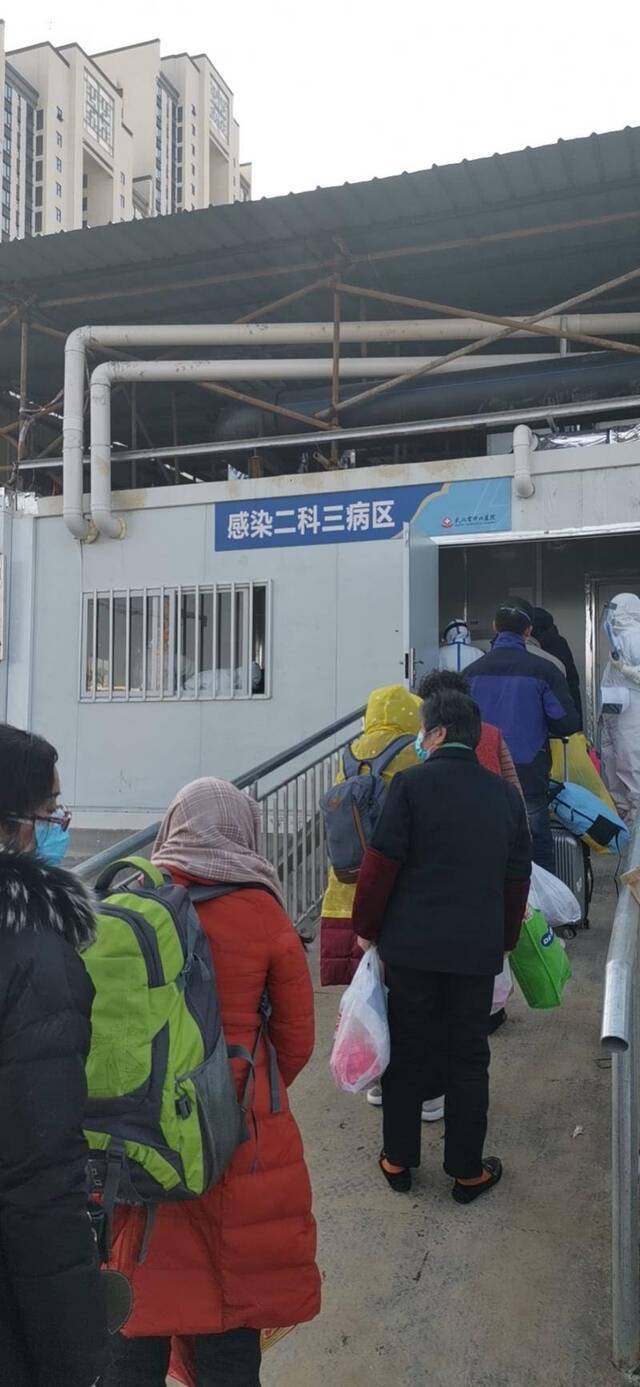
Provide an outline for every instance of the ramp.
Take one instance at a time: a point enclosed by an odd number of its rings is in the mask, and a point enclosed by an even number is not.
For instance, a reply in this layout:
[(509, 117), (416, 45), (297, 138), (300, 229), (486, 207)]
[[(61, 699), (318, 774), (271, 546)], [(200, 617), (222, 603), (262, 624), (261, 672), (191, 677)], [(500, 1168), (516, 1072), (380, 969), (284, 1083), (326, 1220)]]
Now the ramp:
[(302, 1128), (313, 1179), (320, 1236), (319, 1259), (324, 1281), (324, 1313), (314, 1324), (300, 1328), (266, 1355), (263, 1387), (510, 1387), (618, 1387), (622, 1379), (610, 1364), (610, 1075), (598, 1043), (605, 958), (616, 899), (611, 868), (599, 865), (590, 931), (568, 945), (575, 975), (562, 1010), (533, 1014), (518, 997), (509, 1006), (509, 1022), (492, 1040), (492, 1107), (487, 1151), (502, 1156), (506, 1172), (500, 1188), (465, 1210), (450, 1200), (450, 1181), (442, 1174), (442, 1124), (424, 1128), (423, 1168), (407, 1200), (387, 1190), (375, 1165), (380, 1146), (380, 1114), (362, 1099), (343, 1096), (333, 1086), (327, 1063), (339, 995), (337, 989), (317, 990), (318, 1041), (315, 1058), (293, 1091), (293, 1104)]

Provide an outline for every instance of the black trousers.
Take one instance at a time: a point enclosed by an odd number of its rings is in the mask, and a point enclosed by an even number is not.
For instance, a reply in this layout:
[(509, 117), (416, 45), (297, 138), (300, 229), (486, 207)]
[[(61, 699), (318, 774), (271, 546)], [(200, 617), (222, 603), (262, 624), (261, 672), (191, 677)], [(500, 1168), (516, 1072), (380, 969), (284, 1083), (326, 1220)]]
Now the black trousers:
[(384, 1150), (389, 1161), (402, 1167), (417, 1167), (420, 1163), (421, 1129), (421, 1107), (423, 1099), (445, 1093), (445, 1131), (444, 1170), (454, 1178), (473, 1178), (481, 1176), (489, 1097), (489, 1062), (488, 1028), (495, 978), (425, 972), (390, 966), (387, 970), (391, 1048), (390, 1064), (382, 1079)]
[[(246, 1328), (215, 1335), (195, 1336), (194, 1341), (198, 1387), (260, 1387), (260, 1331)], [(169, 1366), (171, 1341), (168, 1337), (130, 1338), (116, 1336), (111, 1366), (101, 1380), (101, 1387), (165, 1387)]]

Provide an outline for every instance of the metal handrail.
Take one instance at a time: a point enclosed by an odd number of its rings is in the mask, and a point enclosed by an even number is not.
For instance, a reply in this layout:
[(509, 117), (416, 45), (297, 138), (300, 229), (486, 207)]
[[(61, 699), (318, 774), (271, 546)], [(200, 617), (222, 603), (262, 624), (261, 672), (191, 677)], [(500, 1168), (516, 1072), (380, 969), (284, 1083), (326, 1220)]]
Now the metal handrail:
[[(241, 790), (249, 789), (259, 799), (258, 790), (260, 782), (284, 767), (300, 759), (306, 752), (319, 746), (355, 723), (364, 715), (366, 707), (362, 706), (280, 753), (270, 758), (232, 781), (235, 787)], [(155, 822), (136, 833), (125, 838), (78, 864), (74, 870), (81, 879), (92, 880), (119, 858), (137, 854), (155, 840), (161, 821)], [(321, 758), (302, 770), (314, 770), (320, 763)], [(284, 787), (288, 783), (282, 781), (282, 785), (270, 789), (269, 794)]]
[[(638, 1090), (640, 1079), (640, 1021), (639, 960), (640, 907), (627, 885), (623, 885), (615, 914), (606, 964), (601, 1044), (612, 1057), (612, 1287), (613, 1363), (622, 1371), (635, 1372), (640, 1364), (640, 1209), (638, 1159), (640, 1148), (640, 1106)], [(625, 870), (640, 866), (640, 818), (632, 833), (625, 859)]]

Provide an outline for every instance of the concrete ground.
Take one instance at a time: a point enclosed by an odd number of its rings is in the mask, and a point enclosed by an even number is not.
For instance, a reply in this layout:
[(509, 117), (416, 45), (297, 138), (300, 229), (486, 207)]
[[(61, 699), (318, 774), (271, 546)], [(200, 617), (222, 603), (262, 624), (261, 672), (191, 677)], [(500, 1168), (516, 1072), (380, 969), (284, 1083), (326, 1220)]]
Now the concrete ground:
[(314, 1186), (324, 1298), (323, 1313), (314, 1324), (299, 1328), (265, 1355), (263, 1387), (526, 1387), (612, 1387), (622, 1381), (610, 1364), (609, 1070), (599, 1051), (599, 1023), (605, 958), (615, 899), (612, 877), (599, 872), (591, 928), (568, 945), (575, 975), (559, 1011), (532, 1013), (519, 996), (509, 1005), (509, 1022), (492, 1041), (492, 1104), (487, 1152), (501, 1155), (506, 1169), (502, 1185), (470, 1208), (459, 1207), (450, 1198), (450, 1182), (442, 1173), (442, 1125), (425, 1128), (422, 1170), (410, 1197), (395, 1196), (384, 1184), (375, 1164), (380, 1147), (380, 1115), (361, 1098), (342, 1095), (334, 1087), (327, 1064), (338, 1001), (337, 990), (317, 991), (318, 1042), (314, 1060), (294, 1088), (293, 1103), (304, 1137)]

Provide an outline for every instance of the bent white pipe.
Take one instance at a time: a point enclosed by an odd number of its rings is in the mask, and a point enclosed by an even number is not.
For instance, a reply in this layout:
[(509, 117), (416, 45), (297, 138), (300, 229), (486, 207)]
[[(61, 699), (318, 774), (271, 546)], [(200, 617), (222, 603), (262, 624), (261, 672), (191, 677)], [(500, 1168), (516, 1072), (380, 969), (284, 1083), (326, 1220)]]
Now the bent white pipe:
[(521, 424), (515, 428), (513, 438), (514, 470), (514, 479), (516, 495), (521, 499), (529, 499), (535, 494), (535, 486), (531, 474), (531, 455), (537, 444), (537, 439), (527, 425)]
[[(244, 380), (258, 378), (262, 380), (299, 379), (331, 379), (333, 368), (332, 358), (303, 359), (284, 359), (152, 361), (136, 361), (103, 363), (94, 370), (91, 381), (91, 518), (98, 533), (108, 538), (124, 538), (124, 522), (112, 514), (111, 473), (111, 386), (114, 381), (156, 382), (161, 381), (188, 382)], [(357, 357), (340, 359), (339, 370), (341, 379), (360, 379), (364, 377), (392, 377), (397, 374), (400, 362), (403, 370), (418, 370), (438, 359), (431, 357), (369, 357), (366, 362)], [(526, 356), (471, 358), (467, 364), (474, 369), (526, 360), (544, 359), (539, 353)], [(443, 371), (459, 369), (458, 361), (444, 364)]]
[[(87, 347), (106, 347), (124, 350), (143, 347), (185, 346), (240, 347), (331, 343), (333, 335), (333, 323), (302, 323), (102, 325), (78, 327), (67, 339), (65, 350), (65, 394), (63, 436), (63, 513), (68, 528), (78, 539), (86, 539), (90, 529), (82, 508), (83, 486), (83, 409), (85, 360)], [(471, 319), (446, 319), (343, 322), (340, 326), (340, 341), (344, 343), (379, 342), (474, 340), (493, 331), (495, 325)], [(593, 313), (587, 314), (554, 315), (540, 321), (555, 329), (560, 337), (566, 331), (640, 333), (640, 313)], [(525, 327), (517, 335), (536, 335)]]

